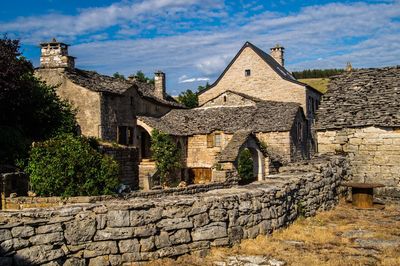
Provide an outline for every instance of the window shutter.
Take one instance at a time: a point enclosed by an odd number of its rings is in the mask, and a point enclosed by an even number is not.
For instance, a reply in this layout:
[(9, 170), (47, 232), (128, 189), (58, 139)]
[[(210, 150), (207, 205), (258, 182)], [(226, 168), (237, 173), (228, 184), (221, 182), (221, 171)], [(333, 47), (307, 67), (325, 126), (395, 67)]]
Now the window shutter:
[(207, 137), (207, 148), (212, 148), (214, 145), (214, 138), (213, 134), (208, 134)]

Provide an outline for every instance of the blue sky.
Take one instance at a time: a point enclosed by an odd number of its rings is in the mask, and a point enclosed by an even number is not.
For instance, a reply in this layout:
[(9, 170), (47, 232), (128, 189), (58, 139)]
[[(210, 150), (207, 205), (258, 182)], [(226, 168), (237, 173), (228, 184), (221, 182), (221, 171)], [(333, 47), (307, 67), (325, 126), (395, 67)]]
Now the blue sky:
[(71, 45), (69, 54), (77, 57), (76, 67), (93, 70), (110, 75), (117, 71), (126, 75), (141, 70), (151, 77), (156, 70), (163, 70), (167, 76), (167, 91), (174, 96), (184, 89), (194, 89), (208, 81), (212, 83), (245, 42), (249, 41), (266, 51), (277, 43), (285, 47), (286, 67), (292, 71), (310, 68), (343, 68), (348, 60), (356, 67), (380, 67), (400, 64), (400, 0), (346, 1), (302, 1), (292, 0), (260, 1), (162, 0), (131, 1), (81, 0), (21, 0), (17, 1), (1, 1), (0, 12), (0, 33), (7, 33), (9, 38), (21, 38), (23, 53), (38, 67), (40, 52), (37, 45), (54, 37)]

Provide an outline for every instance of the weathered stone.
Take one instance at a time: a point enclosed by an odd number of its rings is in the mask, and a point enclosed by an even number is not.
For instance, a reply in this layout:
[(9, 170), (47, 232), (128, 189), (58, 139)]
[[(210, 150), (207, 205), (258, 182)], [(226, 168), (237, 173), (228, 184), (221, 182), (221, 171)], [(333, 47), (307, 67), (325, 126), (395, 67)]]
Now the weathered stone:
[(160, 248), (167, 247), (171, 246), (171, 242), (170, 241), (168, 232), (164, 231), (161, 231), (160, 234), (155, 237), (155, 244), (158, 249)]
[(114, 240), (131, 238), (133, 237), (134, 229), (131, 227), (112, 228), (108, 228), (108, 227), (103, 230), (97, 230), (95, 237), (94, 235), (94, 239), (95, 241), (104, 240)]
[(90, 258), (105, 255), (112, 254), (116, 254), (118, 253), (118, 249), (117, 245), (115, 241), (103, 241), (99, 242), (94, 242), (87, 244), (85, 249), (84, 252), (84, 258)]
[(170, 247), (167, 247), (157, 250), (157, 253), (160, 258), (164, 257), (168, 257), (181, 255), (187, 253), (189, 250), (188, 246), (185, 244), (182, 245)]
[(173, 245), (187, 243), (191, 241), (191, 237), (189, 231), (186, 229), (182, 229), (177, 231), (169, 237), (170, 239), (170, 241)]
[(53, 224), (40, 226), (37, 228), (36, 229), (36, 234), (44, 234), (48, 233), (61, 232), (62, 230), (61, 224), (60, 223), (57, 223)]
[(203, 226), (209, 223), (209, 220), (208, 213), (200, 213), (202, 214), (194, 215), (192, 218), (193, 224), (195, 228)]
[(180, 229), (191, 228), (193, 227), (193, 223), (186, 218), (176, 218), (174, 219), (164, 219), (157, 223), (157, 227), (167, 231), (175, 230)]
[(209, 240), (226, 237), (227, 235), (227, 231), (226, 224), (221, 222), (215, 222), (210, 224), (203, 227), (193, 229), (192, 232), (192, 237), (193, 241), (205, 240)]
[(109, 257), (107, 256), (98, 256), (100, 257), (91, 258), (89, 261), (89, 266), (108, 266), (110, 265), (109, 261)]
[(73, 257), (70, 257), (72, 258), (68, 258), (64, 263), (63, 266), (85, 266), (86, 264), (84, 259), (77, 258)]
[(208, 241), (198, 241), (196, 242), (192, 242), (188, 244), (189, 249), (191, 250), (208, 249), (210, 246), (210, 242)]
[(105, 228), (106, 227), (107, 219), (107, 215), (105, 214), (97, 214), (96, 217), (96, 229), (100, 230)]
[(209, 216), (212, 222), (213, 221), (226, 221), (228, 219), (227, 212), (226, 210), (222, 209), (213, 209), (209, 211)]
[(215, 239), (215, 240), (211, 242), (211, 246), (215, 247), (228, 246), (230, 245), (230, 241), (229, 238), (222, 238), (218, 239)]
[(24, 238), (29, 237), (34, 235), (34, 228), (30, 226), (19, 226), (21, 227), (16, 227), (12, 228), (11, 232), (13, 236), (13, 237), (17, 238), (18, 237)]
[(243, 234), (244, 234), (243, 230), (241, 226), (234, 226), (229, 228), (228, 229), (228, 236), (232, 244), (237, 243), (239, 243), (243, 238)]
[(140, 226), (145, 225), (149, 223), (154, 223), (160, 220), (162, 216), (162, 209), (160, 208), (151, 208), (153, 209), (145, 210), (131, 210), (130, 213), (130, 225), (133, 226)]
[(13, 239), (9, 239), (9, 240), (4, 241), (0, 243), (0, 254), (4, 254), (10, 251), (13, 247)]
[(12, 238), (12, 236), (10, 230), (5, 229), (1, 229), (0, 232), (0, 241), (4, 241)]
[(137, 237), (144, 237), (151, 236), (155, 234), (157, 230), (156, 231), (156, 226), (154, 224), (151, 224), (147, 225), (141, 226), (134, 228), (134, 236)]
[(153, 251), (155, 247), (155, 238), (156, 237), (152, 236), (147, 238), (142, 238), (140, 241), (140, 251), (142, 252), (146, 252)]
[(190, 208), (185, 206), (175, 206), (173, 207), (169, 207), (163, 210), (162, 213), (162, 217), (171, 218), (180, 218), (187, 217), (190, 210)]
[(16, 256), (14, 256), (15, 261), (17, 265), (41, 264), (50, 261), (60, 258), (64, 256), (64, 252), (60, 249), (51, 249), (54, 247), (51, 245), (41, 245), (37, 246), (34, 246), (26, 248), (19, 250), (16, 252)]
[(96, 232), (96, 222), (94, 214), (82, 213), (77, 215), (73, 221), (66, 223), (65, 233), (65, 237), (68, 243), (73, 244), (77, 244), (85, 242), (91, 240)]
[(138, 252), (134, 252), (136, 253), (123, 253), (122, 256), (121, 261), (124, 262), (133, 262), (140, 261), (141, 259), (140, 253)]
[(33, 245), (37, 245), (54, 243), (63, 241), (64, 237), (62, 232), (54, 232), (56, 233), (42, 234), (35, 235), (29, 238), (29, 240)]
[(109, 261), (111, 266), (118, 266), (122, 264), (122, 255), (109, 255)]
[(126, 239), (128, 240), (123, 240), (119, 241), (119, 244), (118, 244), (120, 252), (122, 253), (135, 252), (139, 252), (140, 250), (140, 245), (138, 240), (136, 239)]
[(130, 225), (129, 216), (129, 211), (127, 210), (110, 210), (107, 214), (107, 226), (112, 227), (125, 227)]
[(29, 246), (30, 243), (29, 240), (22, 239), (18, 238), (14, 238), (13, 241), (13, 246), (15, 250), (16, 250)]

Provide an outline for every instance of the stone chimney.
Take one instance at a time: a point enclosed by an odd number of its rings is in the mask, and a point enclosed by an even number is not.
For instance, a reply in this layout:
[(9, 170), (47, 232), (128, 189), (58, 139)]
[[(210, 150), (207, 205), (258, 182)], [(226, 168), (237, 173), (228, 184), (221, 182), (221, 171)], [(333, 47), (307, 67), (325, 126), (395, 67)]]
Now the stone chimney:
[(41, 48), (40, 67), (43, 68), (74, 68), (75, 64), (74, 57), (68, 55), (68, 45), (64, 43), (59, 42), (53, 37), (52, 41), (40, 44)]
[(270, 55), (282, 66), (284, 66), (284, 47), (283, 47), (278, 44), (276, 44), (276, 46), (272, 48), (270, 48)]
[(154, 92), (155, 96), (161, 99), (164, 99), (166, 94), (166, 88), (165, 73), (159, 70), (155, 72), (154, 85), (155, 83), (155, 90)]

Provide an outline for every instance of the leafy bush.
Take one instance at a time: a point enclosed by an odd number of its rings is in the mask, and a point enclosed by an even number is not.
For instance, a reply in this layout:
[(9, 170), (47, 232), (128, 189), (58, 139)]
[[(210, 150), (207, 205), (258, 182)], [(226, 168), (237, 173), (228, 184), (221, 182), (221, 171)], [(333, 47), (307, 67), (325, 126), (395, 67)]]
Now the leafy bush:
[(30, 183), (34, 192), (41, 196), (62, 196), (67, 197), (72, 196), (95, 195), (112, 194), (119, 183), (118, 178), (118, 164), (110, 157), (100, 154), (97, 149), (98, 143), (94, 139), (83, 137), (77, 137), (70, 134), (64, 134), (43, 142), (35, 143), (30, 152), (30, 156), (28, 164), (25, 170), (30, 176)]
[(155, 160), (156, 165), (157, 169), (160, 173), (161, 183), (172, 183), (171, 176), (170, 176), (174, 171), (182, 166), (182, 153), (169, 135), (160, 131), (156, 129), (152, 131), (151, 140), (151, 145), (152, 159)]
[(253, 161), (251, 153), (249, 149), (245, 148), (239, 153), (238, 164), (238, 172), (241, 179), (241, 183), (245, 184), (248, 183), (252, 182), (254, 180), (253, 167)]

